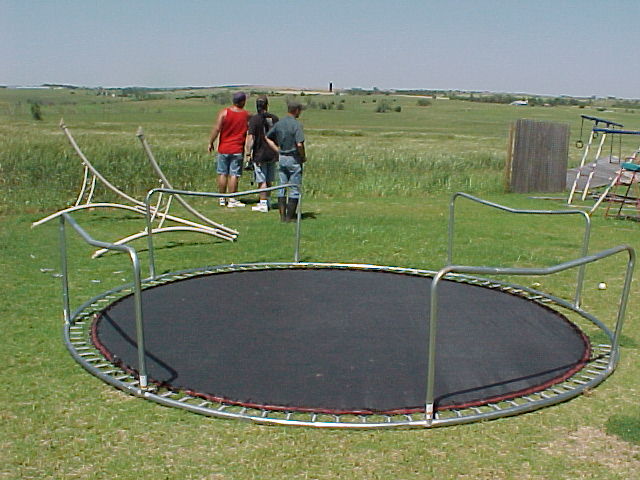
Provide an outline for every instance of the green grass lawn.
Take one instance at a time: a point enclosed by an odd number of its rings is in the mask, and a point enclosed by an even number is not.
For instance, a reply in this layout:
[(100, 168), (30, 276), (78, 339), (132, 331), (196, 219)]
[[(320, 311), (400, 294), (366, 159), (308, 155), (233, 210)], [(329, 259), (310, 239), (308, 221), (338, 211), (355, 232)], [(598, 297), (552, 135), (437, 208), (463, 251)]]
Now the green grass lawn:
[[(31, 222), (74, 202), (83, 169), (56, 125), (62, 115), (91, 160), (117, 185), (140, 198), (154, 184), (134, 133), (142, 125), (166, 174), (177, 187), (212, 191), (215, 179), (205, 150), (210, 123), (220, 105), (203, 99), (138, 101), (98, 98), (86, 91), (0, 92), (0, 282), (3, 292), (0, 304), (2, 377), (0, 425), (0, 479), (190, 478), (195, 479), (374, 479), (401, 478), (536, 479), (634, 479), (640, 466), (640, 409), (638, 401), (640, 353), (639, 296), (635, 280), (622, 339), (621, 362), (615, 374), (587, 395), (529, 414), (482, 423), (427, 430), (385, 431), (346, 431), (272, 427), (208, 418), (147, 402), (118, 391), (82, 370), (63, 346), (57, 227), (53, 223), (30, 229)], [(344, 110), (309, 109), (303, 113), (310, 159), (305, 179), (308, 194), (303, 203), (302, 260), (352, 262), (437, 269), (445, 264), (448, 202), (453, 191), (463, 190), (513, 208), (560, 209), (563, 202), (501, 192), (508, 123), (521, 117), (567, 122), (575, 140), (582, 110), (574, 107), (525, 108), (441, 100), (428, 107), (418, 107), (414, 98), (379, 96), (347, 96)], [(578, 256), (582, 232), (580, 219), (515, 216), (461, 201), (457, 216), (455, 263), (510, 266), (549, 266)], [(237, 242), (229, 243), (191, 234), (169, 234), (158, 237), (157, 266), (160, 271), (236, 262), (292, 260), (292, 226), (278, 223), (275, 211), (264, 216), (244, 209), (224, 210), (203, 200), (195, 202), (207, 215), (242, 232)], [(128, 279), (126, 257), (114, 253), (92, 261), (90, 248), (70, 235), (72, 305), (76, 305)], [(611, 326), (614, 322), (626, 259), (621, 255), (587, 268), (583, 307)], [(106, 210), (77, 213), (76, 220), (97, 239), (111, 241), (144, 227), (137, 216)], [(640, 249), (639, 223), (604, 219), (601, 210), (594, 215), (591, 252), (626, 243)], [(517, 278), (524, 285), (540, 282), (544, 290), (570, 299), (575, 276), (572, 272), (542, 278)], [(47, 95), (41, 123), (32, 120), (25, 105), (29, 95)], [(402, 112), (375, 113), (373, 99), (399, 102)], [(616, 111), (602, 115), (633, 127), (634, 113)], [(274, 98), (273, 111), (282, 114), (284, 98)], [(146, 268), (146, 242), (136, 241)], [(106, 190), (98, 189), (97, 199), (113, 198)], [(579, 161), (579, 152), (573, 148), (570, 161)], [(596, 289), (602, 280), (610, 286), (606, 291)]]

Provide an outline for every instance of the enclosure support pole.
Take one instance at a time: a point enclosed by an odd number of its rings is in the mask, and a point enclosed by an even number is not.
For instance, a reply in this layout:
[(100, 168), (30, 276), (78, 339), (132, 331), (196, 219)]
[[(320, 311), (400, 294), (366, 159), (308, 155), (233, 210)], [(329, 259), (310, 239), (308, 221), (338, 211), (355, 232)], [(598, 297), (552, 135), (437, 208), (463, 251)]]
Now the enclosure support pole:
[(63, 314), (65, 323), (69, 323), (71, 318), (69, 294), (68, 277), (68, 264), (67, 259), (66, 238), (65, 219), (62, 215), (60, 219), (59, 231), (60, 247), (61, 274), (63, 305)]

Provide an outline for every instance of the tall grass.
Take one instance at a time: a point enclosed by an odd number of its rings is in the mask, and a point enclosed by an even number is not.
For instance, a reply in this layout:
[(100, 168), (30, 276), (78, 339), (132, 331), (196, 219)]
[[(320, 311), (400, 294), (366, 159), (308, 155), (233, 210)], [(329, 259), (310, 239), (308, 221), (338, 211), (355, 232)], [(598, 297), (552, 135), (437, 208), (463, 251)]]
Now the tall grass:
[[(399, 148), (390, 142), (386, 145), (372, 144), (359, 138), (349, 138), (345, 141), (315, 141), (314, 134), (309, 132), (310, 160), (306, 166), (305, 189), (308, 195), (326, 198), (341, 197), (381, 197), (399, 195), (411, 197), (460, 190), (482, 193), (499, 192), (502, 188), (503, 154), (473, 151), (457, 154), (435, 151), (416, 152), (411, 145)], [(80, 159), (61, 133), (57, 135), (4, 135), (0, 142), (0, 172), (2, 187), (0, 202), (4, 210), (25, 208), (39, 210), (51, 209), (51, 205), (64, 206), (74, 201), (82, 181), (83, 170)], [(122, 190), (141, 199), (150, 188), (157, 186), (157, 180), (137, 139), (132, 135), (119, 134), (79, 134), (76, 139), (90, 162), (111, 182)], [(171, 139), (151, 137), (152, 148), (164, 172), (175, 187), (196, 190), (215, 190), (215, 177), (213, 157), (207, 154), (198, 140), (182, 141)], [(113, 198), (113, 194), (99, 185), (94, 198), (102, 200)], [(242, 188), (250, 188), (250, 175), (246, 174), (242, 182)]]

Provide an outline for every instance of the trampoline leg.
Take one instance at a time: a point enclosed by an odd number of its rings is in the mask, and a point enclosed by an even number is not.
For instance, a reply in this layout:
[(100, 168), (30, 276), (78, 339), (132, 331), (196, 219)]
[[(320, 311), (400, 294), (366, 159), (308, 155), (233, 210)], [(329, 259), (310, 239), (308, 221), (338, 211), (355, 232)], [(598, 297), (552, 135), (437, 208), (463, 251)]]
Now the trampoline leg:
[(426, 405), (425, 413), (425, 417), (426, 427), (431, 427), (433, 423), (434, 415), (434, 405), (431, 403)]

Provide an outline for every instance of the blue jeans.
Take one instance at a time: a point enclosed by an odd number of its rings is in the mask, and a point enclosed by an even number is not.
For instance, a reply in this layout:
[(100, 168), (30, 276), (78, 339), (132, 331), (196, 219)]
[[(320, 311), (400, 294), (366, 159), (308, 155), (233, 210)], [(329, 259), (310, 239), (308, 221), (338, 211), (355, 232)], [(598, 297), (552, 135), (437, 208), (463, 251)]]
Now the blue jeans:
[(278, 190), (278, 197), (283, 197), (287, 195), (286, 189), (288, 191), (288, 198), (300, 198), (300, 186), (302, 183), (302, 177), (303, 171), (302, 164), (300, 164), (295, 156), (285, 155), (280, 154), (279, 157), (278, 167), (279, 183), (280, 185), (287, 184), (294, 184), (292, 188)]
[(234, 154), (224, 154), (218, 153), (217, 157), (216, 166), (216, 170), (217, 174), (226, 175), (230, 175), (238, 177), (242, 176), (242, 169), (243, 155), (242, 153)]

